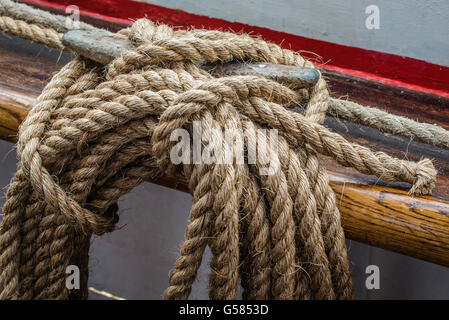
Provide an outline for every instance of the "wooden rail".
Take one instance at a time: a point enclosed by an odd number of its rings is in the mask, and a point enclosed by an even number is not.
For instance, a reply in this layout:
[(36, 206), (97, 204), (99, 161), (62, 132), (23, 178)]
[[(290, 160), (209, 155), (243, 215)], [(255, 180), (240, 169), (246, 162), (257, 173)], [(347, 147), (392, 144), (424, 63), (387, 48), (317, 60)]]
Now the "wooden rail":
[[(342, 222), (348, 238), (439, 264), (449, 266), (449, 152), (441, 149), (422, 144), (414, 143), (402, 138), (385, 135), (374, 129), (334, 119), (327, 119), (325, 124), (333, 130), (341, 133), (351, 140), (378, 150), (382, 150), (394, 156), (416, 160), (425, 157), (432, 158), (439, 173), (436, 190), (433, 197), (408, 197), (406, 191), (408, 185), (399, 183), (393, 184), (383, 183), (372, 177), (362, 175), (351, 169), (341, 167), (323, 156), (322, 161), (326, 165), (342, 216)], [(0, 34), (0, 138), (13, 141), (19, 125), (33, 104), (35, 99), (51, 76), (55, 72), (71, 58), (68, 54), (58, 52), (27, 41)], [(404, 90), (335, 73), (324, 72), (334, 97), (348, 96), (359, 103), (382, 107), (389, 111), (449, 127), (449, 100), (441, 97)], [(186, 183), (178, 179), (160, 178), (152, 182), (184, 191), (187, 191)]]

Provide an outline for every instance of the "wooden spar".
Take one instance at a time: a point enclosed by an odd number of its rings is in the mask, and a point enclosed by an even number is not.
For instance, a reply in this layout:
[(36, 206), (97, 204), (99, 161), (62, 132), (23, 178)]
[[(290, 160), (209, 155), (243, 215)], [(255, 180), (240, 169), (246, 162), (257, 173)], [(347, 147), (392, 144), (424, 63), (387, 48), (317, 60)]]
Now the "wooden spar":
[[(343, 225), (348, 238), (405, 254), (449, 267), (449, 164), (447, 151), (425, 145), (408, 143), (408, 141), (385, 136), (372, 129), (344, 122), (325, 122), (334, 130), (349, 136), (351, 140), (388, 152), (395, 156), (403, 157), (404, 146), (410, 149), (407, 157), (412, 161), (424, 156), (434, 158), (439, 174), (434, 197), (408, 197), (402, 184), (381, 184), (375, 179), (361, 175), (350, 169), (340, 167), (326, 158), (321, 159), (327, 168), (342, 216)], [(59, 58), (59, 52), (46, 50), (43, 46), (12, 38), (9, 40), (0, 42), (0, 55), (2, 59), (0, 66), (0, 134), (11, 141), (17, 131), (17, 127), (26, 115), (38, 94), (54, 72), (58, 70), (70, 57), (66, 54)], [(363, 92), (363, 97), (372, 99), (376, 92), (383, 92), (382, 98), (389, 94), (387, 90), (378, 87), (372, 88), (373, 84), (366, 84), (355, 79), (343, 79), (338, 75), (334, 75), (327, 73), (328, 81), (335, 96), (341, 96), (353, 89), (355, 94), (350, 96), (362, 103), (376, 105), (362, 100), (359, 91)], [(171, 179), (163, 177), (151, 182), (186, 191), (186, 183), (180, 179)], [(392, 92), (390, 99), (395, 103), (398, 96), (402, 99), (400, 103), (408, 100), (433, 101), (433, 97), (408, 97)], [(345, 133), (345, 128), (349, 130), (350, 134)]]
[[(335, 193), (337, 202), (342, 218), (342, 224), (347, 238), (378, 247), (449, 267), (449, 202), (432, 197), (409, 197), (406, 191), (400, 189), (373, 185), (366, 185), (359, 179), (342, 174), (327, 165), (327, 170), (332, 188)], [(183, 191), (188, 192), (187, 184), (182, 177), (173, 178), (161, 177), (150, 182)], [(349, 178), (350, 182), (340, 181)]]

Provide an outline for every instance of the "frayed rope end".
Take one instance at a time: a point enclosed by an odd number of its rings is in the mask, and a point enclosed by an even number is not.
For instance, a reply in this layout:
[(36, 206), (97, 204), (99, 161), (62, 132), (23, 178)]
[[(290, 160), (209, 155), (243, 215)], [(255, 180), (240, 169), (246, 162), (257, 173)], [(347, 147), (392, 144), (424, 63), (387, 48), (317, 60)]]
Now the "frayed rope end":
[(423, 159), (416, 164), (416, 178), (408, 194), (412, 196), (431, 195), (435, 185), (436, 178), (437, 172), (431, 160), (427, 159)]

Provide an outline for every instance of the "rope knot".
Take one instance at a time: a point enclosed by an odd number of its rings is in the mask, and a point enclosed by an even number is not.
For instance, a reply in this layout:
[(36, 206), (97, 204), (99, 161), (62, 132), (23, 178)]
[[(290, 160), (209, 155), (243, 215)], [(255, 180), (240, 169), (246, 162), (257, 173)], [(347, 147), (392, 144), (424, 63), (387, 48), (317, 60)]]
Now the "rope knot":
[(130, 39), (135, 41), (139, 43), (148, 42), (152, 42), (169, 39), (172, 37), (174, 32), (172, 28), (166, 25), (154, 23), (154, 22), (145, 18), (136, 20), (128, 31), (129, 32), (127, 35)]
[[(344, 236), (337, 204), (324, 167), (317, 154), (330, 156), (341, 164), (387, 180), (414, 183), (409, 193), (418, 194), (431, 193), (437, 172), (428, 158), (416, 163), (403, 161), (350, 142), (322, 125), (328, 106), (329, 96), (325, 81), (322, 77), (308, 95), (305, 113), (292, 111), (305, 98), (300, 88), (292, 88), (274, 81), (254, 76), (233, 76), (218, 78), (199, 68), (198, 63), (217, 63), (235, 61), (265, 62), (299, 66), (313, 66), (298, 54), (257, 38), (217, 31), (199, 30), (176, 30), (141, 18), (129, 28), (118, 33), (140, 44), (136, 49), (126, 52), (107, 66), (107, 72), (78, 57), (64, 67), (48, 84), (20, 129), (19, 142), (19, 165), (3, 211), (10, 224), (3, 228), (3, 247), (15, 249), (20, 261), (19, 250), (27, 253), (21, 258), (39, 265), (61, 266), (61, 277), (46, 274), (48, 268), (35, 268), (34, 273), (17, 276), (17, 281), (9, 279), (13, 269), (23, 272), (11, 253), (0, 263), (1, 283), (13, 283), (2, 294), (9, 297), (14, 290), (19, 294), (18, 278), (28, 280), (19, 286), (23, 290), (32, 281), (56, 288), (58, 297), (68, 297), (65, 282), (65, 267), (72, 262), (71, 248), (79, 242), (79, 231), (101, 233), (112, 230), (117, 217), (116, 204), (119, 198), (144, 181), (152, 181), (170, 172), (178, 182), (187, 182), (193, 199), (186, 236), (164, 297), (168, 299), (187, 299), (207, 245), (212, 249), (210, 295), (213, 299), (231, 299), (236, 297), (239, 278), (244, 289), (244, 297), (255, 299), (349, 299), (354, 296)], [(214, 149), (215, 162), (195, 161), (193, 154), (185, 158), (190, 163), (174, 164), (170, 157), (175, 142), (171, 138), (176, 129), (185, 129), (190, 136), (194, 135), (193, 121), (198, 121), (201, 138), (198, 145), (187, 142), (184, 152), (196, 148)], [(28, 290), (39, 298), (51, 291), (36, 286)], [(229, 142), (222, 138), (221, 131), (239, 132)], [(224, 147), (233, 151), (229, 162), (219, 151)], [(274, 170), (261, 173), (268, 163), (275, 163)], [(25, 219), (24, 236), (17, 227)]]

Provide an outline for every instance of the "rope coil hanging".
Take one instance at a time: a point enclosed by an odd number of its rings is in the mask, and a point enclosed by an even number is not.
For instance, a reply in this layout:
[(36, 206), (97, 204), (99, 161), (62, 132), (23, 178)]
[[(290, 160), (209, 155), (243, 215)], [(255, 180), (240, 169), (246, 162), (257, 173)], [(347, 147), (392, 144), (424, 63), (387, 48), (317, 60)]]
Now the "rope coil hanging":
[[(121, 196), (146, 180), (170, 175), (187, 180), (193, 201), (185, 238), (164, 296), (167, 300), (188, 298), (206, 247), (210, 247), (212, 253), (209, 295), (211, 299), (234, 299), (240, 278), (244, 299), (349, 299), (354, 296), (343, 231), (334, 193), (330, 187), (325, 168), (319, 161), (318, 154), (329, 156), (341, 164), (388, 181), (404, 181), (411, 184), (410, 194), (429, 194), (434, 186), (436, 172), (430, 160), (424, 159), (416, 163), (397, 159), (352, 143), (321, 125), (327, 112), (329, 97), (325, 81), (321, 78), (310, 93), (263, 78), (251, 76), (214, 77), (197, 66), (197, 62), (221, 63), (236, 60), (313, 67), (298, 54), (257, 38), (218, 31), (192, 30), (176, 30), (141, 19), (118, 33), (138, 43), (138, 48), (127, 52), (106, 67), (78, 57), (54, 76), (21, 126), (17, 148), (19, 163), (4, 206), (0, 242), (0, 299), (52, 299), (87, 298), (88, 255), (90, 235), (112, 231), (118, 219), (116, 202)], [(192, 121), (199, 122), (205, 139), (214, 145), (214, 128), (255, 132), (259, 129), (278, 129), (278, 152), (268, 152), (269, 161), (278, 165), (273, 175), (259, 175), (260, 163), (173, 165), (169, 154), (175, 142), (169, 140), (172, 130), (183, 128), (191, 132)], [(68, 291), (65, 286), (66, 268), (70, 263), (81, 267), (82, 290)], [(248, 152), (259, 147), (263, 140), (249, 134), (243, 147)], [(303, 114), (292, 111), (304, 98), (309, 100)], [(241, 145), (232, 145), (233, 154), (240, 154)]]

